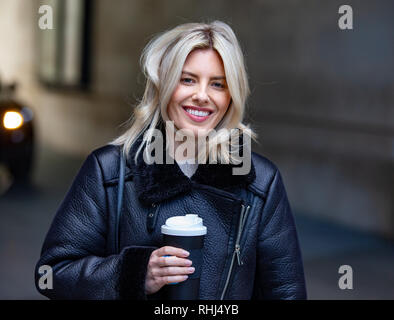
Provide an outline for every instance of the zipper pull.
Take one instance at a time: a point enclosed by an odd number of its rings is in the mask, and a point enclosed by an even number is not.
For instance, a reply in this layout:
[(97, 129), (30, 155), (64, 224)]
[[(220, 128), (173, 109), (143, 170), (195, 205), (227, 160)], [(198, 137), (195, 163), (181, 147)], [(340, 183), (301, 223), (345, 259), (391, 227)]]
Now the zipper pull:
[(236, 243), (235, 248), (235, 252), (237, 256), (238, 265), (240, 266), (243, 265), (243, 262), (240, 257), (241, 251), (240, 251), (241, 249), (238, 243), (237, 245)]

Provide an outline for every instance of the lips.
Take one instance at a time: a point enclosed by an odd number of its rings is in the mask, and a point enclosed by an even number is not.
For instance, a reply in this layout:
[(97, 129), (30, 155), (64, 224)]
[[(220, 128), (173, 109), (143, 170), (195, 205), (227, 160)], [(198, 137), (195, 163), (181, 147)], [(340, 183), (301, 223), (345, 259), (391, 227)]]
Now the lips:
[(213, 111), (207, 108), (204, 108), (192, 106), (182, 106), (182, 107), (189, 118), (196, 122), (202, 122), (209, 118)]
[(213, 111), (212, 109), (208, 108), (194, 106), (188, 105), (183, 105), (185, 106), (181, 106), (185, 109), (192, 109), (198, 111), (208, 112), (212, 113)]

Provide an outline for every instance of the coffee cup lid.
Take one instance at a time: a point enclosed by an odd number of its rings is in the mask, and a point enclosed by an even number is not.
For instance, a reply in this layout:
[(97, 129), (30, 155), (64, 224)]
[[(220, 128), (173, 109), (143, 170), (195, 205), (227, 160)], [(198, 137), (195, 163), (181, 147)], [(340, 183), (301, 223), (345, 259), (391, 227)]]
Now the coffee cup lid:
[(205, 235), (207, 232), (207, 228), (202, 224), (203, 219), (196, 214), (187, 214), (184, 216), (175, 216), (167, 219), (165, 225), (162, 225), (161, 230), (162, 233), (167, 235), (182, 236), (196, 236)]

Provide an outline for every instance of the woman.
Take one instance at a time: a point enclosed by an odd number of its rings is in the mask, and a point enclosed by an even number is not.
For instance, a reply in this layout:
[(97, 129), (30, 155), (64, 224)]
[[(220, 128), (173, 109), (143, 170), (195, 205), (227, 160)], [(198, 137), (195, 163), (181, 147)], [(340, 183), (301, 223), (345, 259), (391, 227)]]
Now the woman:
[[(302, 260), (294, 221), (279, 171), (268, 159), (250, 151), (250, 138), (256, 137), (253, 131), (242, 123), (245, 105), (249, 90), (242, 52), (232, 29), (224, 22), (216, 21), (209, 24), (192, 23), (181, 25), (156, 37), (148, 44), (143, 53), (142, 62), (147, 80), (144, 97), (135, 109), (129, 129), (112, 143), (95, 151), (87, 158), (56, 215), (45, 240), (35, 273), (37, 289), (49, 298), (64, 299), (162, 299), (163, 287), (170, 283), (185, 281), (194, 271), (187, 252), (181, 248), (163, 246), (160, 228), (169, 217), (191, 213), (199, 214), (208, 230), (204, 243), (203, 258), (200, 279), (200, 299), (306, 299), (306, 293)], [(53, 289), (44, 289), (38, 285), (40, 277), (39, 268), (45, 264), (53, 269)], [(158, 132), (163, 134), (166, 157), (152, 158), (152, 146), (161, 144)], [(124, 186), (121, 216), (116, 218), (118, 191), (123, 180)], [(126, 158), (125, 177), (120, 179), (120, 153)], [(176, 135), (184, 130), (185, 145)], [(160, 154), (160, 148), (155, 148), (155, 157)]]

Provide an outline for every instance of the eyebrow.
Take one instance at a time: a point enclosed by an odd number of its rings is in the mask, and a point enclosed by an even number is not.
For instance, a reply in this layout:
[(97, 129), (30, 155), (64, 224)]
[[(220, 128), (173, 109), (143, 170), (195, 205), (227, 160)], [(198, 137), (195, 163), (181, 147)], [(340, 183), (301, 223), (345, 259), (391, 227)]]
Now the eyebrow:
[[(192, 76), (196, 78), (197, 78), (199, 77), (195, 74), (191, 72), (187, 71), (182, 71), (182, 74), (187, 74)], [(214, 76), (216, 77), (211, 77), (211, 79), (218, 80), (225, 79), (225, 76)]]

